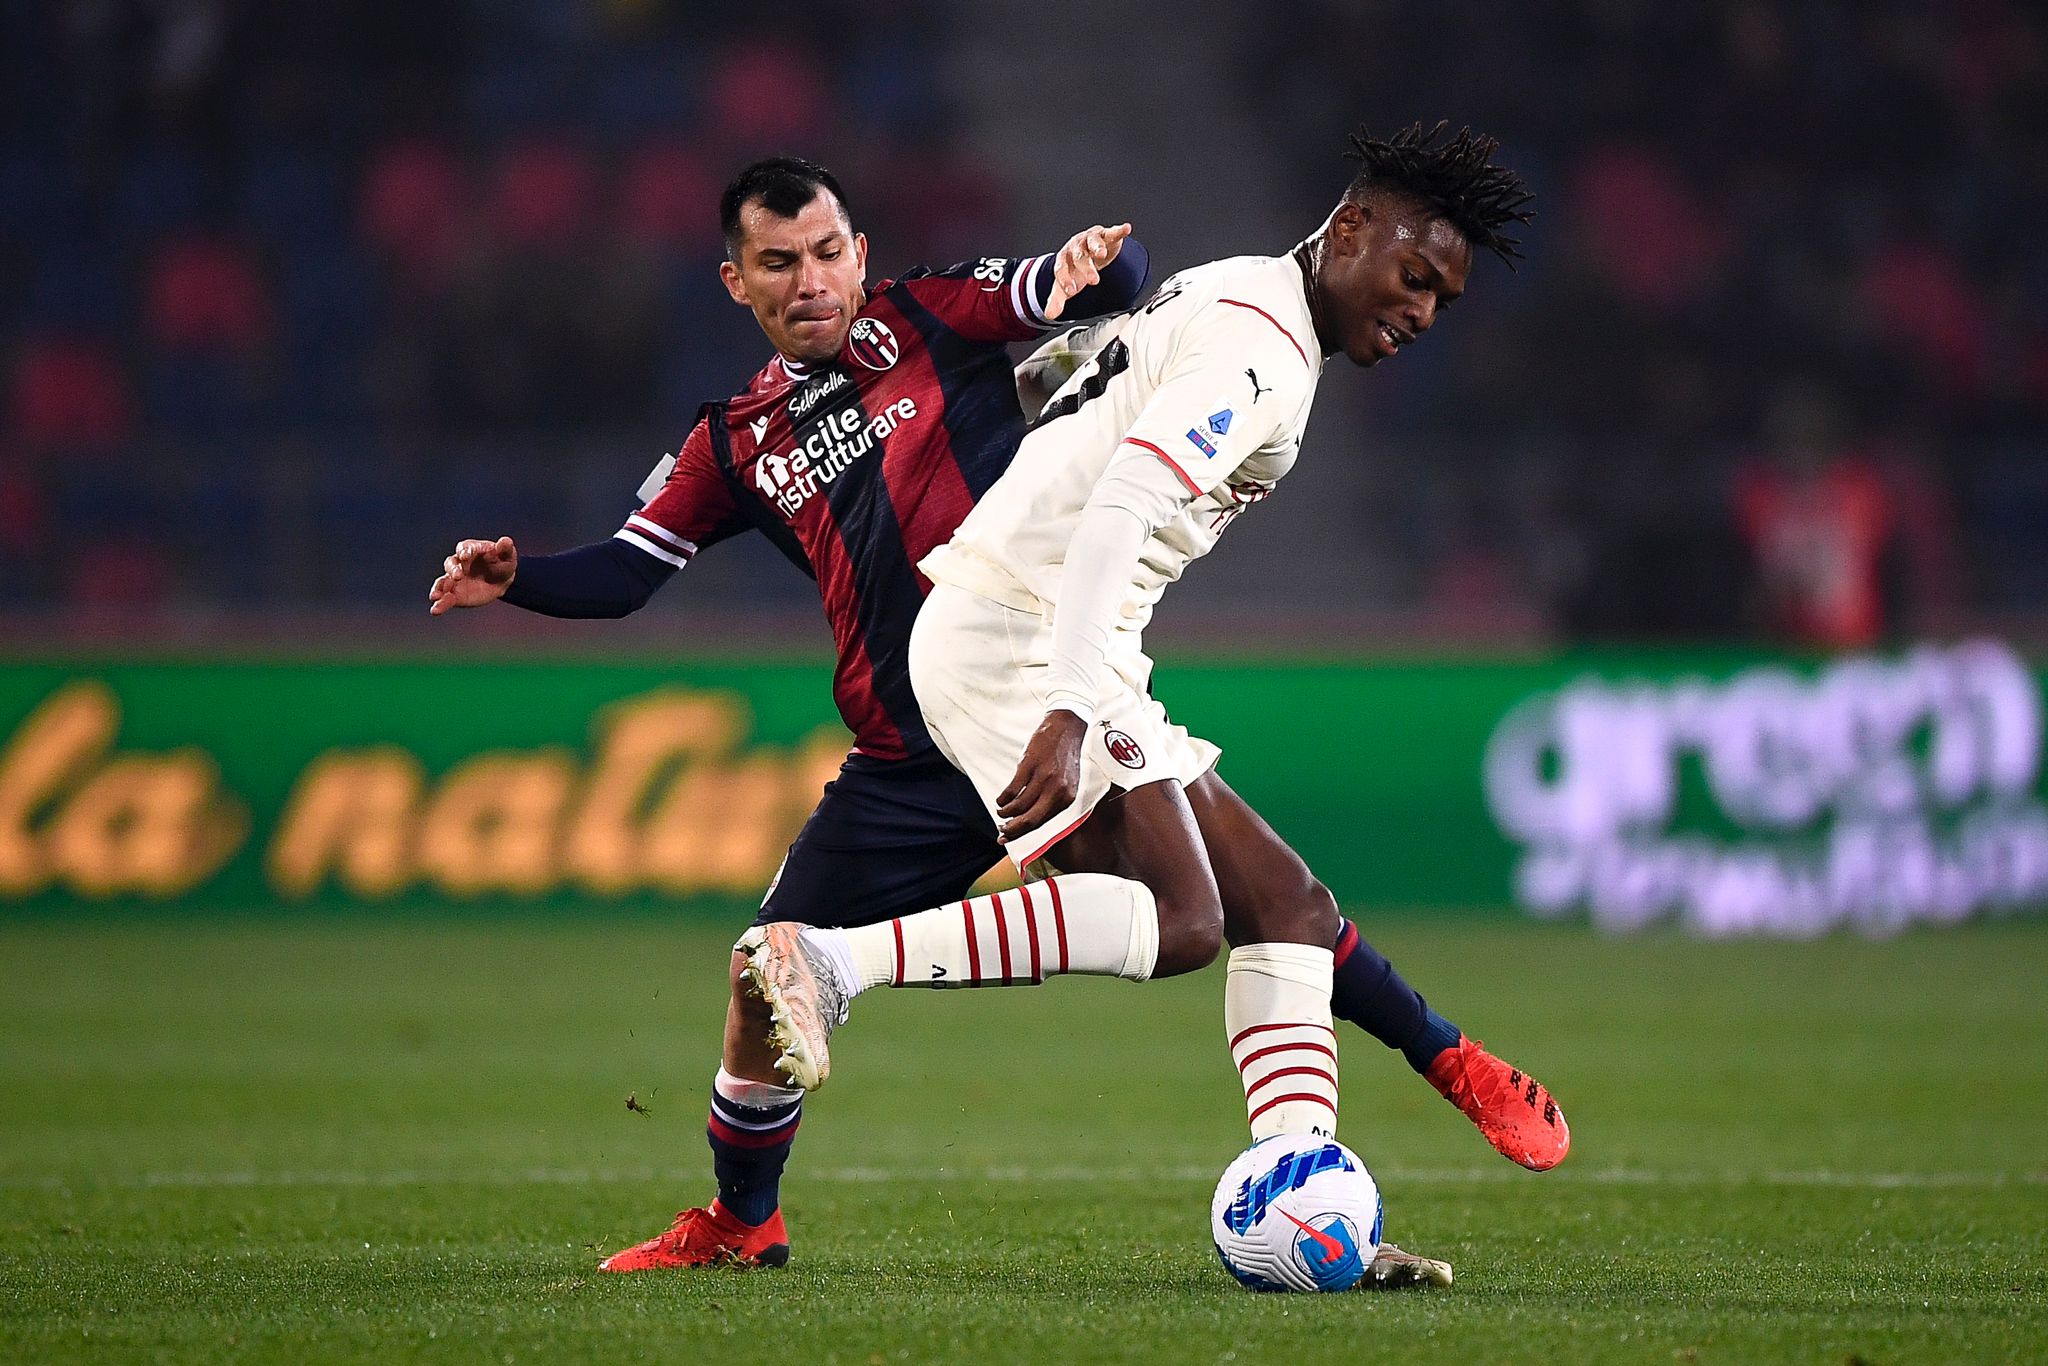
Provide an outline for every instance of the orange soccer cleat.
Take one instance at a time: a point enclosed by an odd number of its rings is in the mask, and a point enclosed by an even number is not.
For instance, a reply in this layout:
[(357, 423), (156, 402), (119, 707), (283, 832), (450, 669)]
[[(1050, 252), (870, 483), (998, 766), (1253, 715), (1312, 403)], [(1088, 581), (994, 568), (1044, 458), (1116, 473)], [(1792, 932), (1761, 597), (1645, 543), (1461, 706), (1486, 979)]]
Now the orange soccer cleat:
[(672, 1227), (654, 1238), (614, 1254), (599, 1265), (600, 1272), (627, 1272), (687, 1266), (780, 1267), (788, 1261), (791, 1250), (780, 1210), (759, 1226), (750, 1226), (738, 1220), (715, 1199), (709, 1209), (695, 1208), (679, 1212)]
[(1458, 1044), (1439, 1055), (1426, 1072), (1426, 1079), (1480, 1129), (1490, 1144), (1504, 1156), (1531, 1170), (1546, 1171), (1564, 1161), (1570, 1146), (1570, 1129), (1555, 1101), (1539, 1082), (1485, 1050), (1481, 1043), (1461, 1035)]

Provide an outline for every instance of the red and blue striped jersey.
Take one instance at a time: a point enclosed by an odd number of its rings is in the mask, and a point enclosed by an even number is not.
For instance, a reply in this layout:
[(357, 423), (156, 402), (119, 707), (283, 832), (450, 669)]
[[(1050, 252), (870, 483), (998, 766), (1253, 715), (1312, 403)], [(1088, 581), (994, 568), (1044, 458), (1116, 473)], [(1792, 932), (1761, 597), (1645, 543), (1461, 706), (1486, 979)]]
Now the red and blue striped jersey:
[(837, 645), (834, 698), (860, 753), (899, 759), (931, 748), (910, 684), (907, 647), (915, 615), (931, 585), (915, 566), (950, 538), (964, 516), (1009, 465), (1025, 429), (1006, 346), (1044, 331), (1053, 261), (1044, 257), (985, 259), (936, 272), (917, 269), (873, 289), (834, 361), (804, 368), (778, 356), (729, 401), (705, 405), (659, 491), (619, 530), (618, 537), (679, 568), (703, 547), (750, 529), (762, 531), (815, 580)]

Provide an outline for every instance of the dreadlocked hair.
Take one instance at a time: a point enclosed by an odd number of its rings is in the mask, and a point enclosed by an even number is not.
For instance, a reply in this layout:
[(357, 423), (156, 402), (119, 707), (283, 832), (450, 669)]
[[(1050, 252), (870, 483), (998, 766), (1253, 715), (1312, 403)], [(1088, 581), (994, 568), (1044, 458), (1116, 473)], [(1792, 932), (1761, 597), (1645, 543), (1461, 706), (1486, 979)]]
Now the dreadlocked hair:
[(1351, 137), (1347, 157), (1363, 164), (1345, 192), (1348, 199), (1358, 200), (1375, 190), (1385, 189), (1410, 195), (1452, 223), (1471, 242), (1494, 252), (1512, 271), (1522, 255), (1519, 238), (1502, 231), (1511, 224), (1529, 224), (1535, 216), (1529, 206), (1535, 198), (1515, 172), (1490, 162), (1499, 140), (1463, 128), (1446, 141), (1441, 141), (1449, 125), (1446, 119), (1427, 129), (1419, 121), (1383, 140), (1373, 138), (1363, 125)]

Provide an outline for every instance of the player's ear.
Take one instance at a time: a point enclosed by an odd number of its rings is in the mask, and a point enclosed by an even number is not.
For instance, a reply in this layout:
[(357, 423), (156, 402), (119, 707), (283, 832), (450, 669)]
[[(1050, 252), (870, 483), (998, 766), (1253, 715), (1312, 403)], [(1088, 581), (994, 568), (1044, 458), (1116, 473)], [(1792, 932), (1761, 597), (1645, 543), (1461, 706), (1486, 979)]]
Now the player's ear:
[(1341, 200), (1332, 214), (1327, 230), (1331, 246), (1342, 255), (1354, 254), (1365, 228), (1372, 217), (1370, 207), (1350, 199)]
[(719, 275), (733, 301), (742, 305), (751, 305), (742, 274), (737, 266), (729, 259), (720, 262)]
[(864, 234), (857, 232), (852, 235), (856, 267), (861, 283), (866, 284), (868, 244)]

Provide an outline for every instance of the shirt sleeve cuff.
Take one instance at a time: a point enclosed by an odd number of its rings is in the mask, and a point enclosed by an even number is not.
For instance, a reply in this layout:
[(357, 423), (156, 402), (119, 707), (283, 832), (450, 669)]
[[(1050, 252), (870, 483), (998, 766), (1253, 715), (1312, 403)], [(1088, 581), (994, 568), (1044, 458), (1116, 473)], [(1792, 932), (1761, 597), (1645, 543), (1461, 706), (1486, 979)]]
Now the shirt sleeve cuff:
[(1047, 712), (1064, 710), (1076, 715), (1086, 724), (1092, 724), (1095, 712), (1095, 703), (1076, 692), (1056, 690), (1048, 697)]
[(1055, 264), (1056, 253), (1047, 253), (1027, 262), (1018, 268), (1020, 315), (1027, 324), (1043, 329), (1055, 325), (1046, 314), (1056, 279)]

